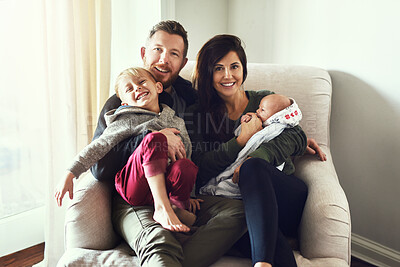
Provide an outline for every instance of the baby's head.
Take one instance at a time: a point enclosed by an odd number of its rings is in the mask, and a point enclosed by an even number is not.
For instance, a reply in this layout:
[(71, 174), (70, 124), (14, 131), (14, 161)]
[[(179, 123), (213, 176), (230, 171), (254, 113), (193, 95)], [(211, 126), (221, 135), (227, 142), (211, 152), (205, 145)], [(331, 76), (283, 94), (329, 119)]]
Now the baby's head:
[(115, 90), (116, 94), (120, 99), (123, 105), (127, 105), (131, 106), (140, 107), (155, 112), (159, 112), (159, 108), (158, 95), (163, 91), (163, 87), (161, 83), (156, 81), (152, 74), (144, 68), (136, 67), (134, 68), (129, 68), (120, 73), (116, 80)]
[(259, 107), (256, 112), (258, 117), (264, 122), (270, 117), (274, 114), (288, 107), (292, 104), (292, 101), (287, 97), (283, 95), (275, 94), (264, 96), (260, 102)]

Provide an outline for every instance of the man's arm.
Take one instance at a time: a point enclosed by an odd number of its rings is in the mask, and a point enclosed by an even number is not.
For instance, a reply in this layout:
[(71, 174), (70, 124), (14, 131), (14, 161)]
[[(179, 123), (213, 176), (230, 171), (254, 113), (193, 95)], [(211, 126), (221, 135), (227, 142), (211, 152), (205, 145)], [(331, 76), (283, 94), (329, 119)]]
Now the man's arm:
[[(124, 140), (118, 144), (113, 148), (100, 160), (96, 164), (91, 167), (91, 171), (93, 175), (97, 180), (102, 181), (106, 181), (114, 183), (114, 178), (117, 172), (123, 168), (126, 163), (128, 159), (149, 131), (145, 131), (139, 135), (130, 137)], [(106, 124), (104, 116), (105, 113), (112, 109), (118, 108), (120, 106), (121, 102), (117, 96), (113, 95), (108, 99), (103, 108), (101, 112), (99, 117), (97, 127), (93, 139), (94, 140), (101, 136), (104, 131), (106, 127)]]

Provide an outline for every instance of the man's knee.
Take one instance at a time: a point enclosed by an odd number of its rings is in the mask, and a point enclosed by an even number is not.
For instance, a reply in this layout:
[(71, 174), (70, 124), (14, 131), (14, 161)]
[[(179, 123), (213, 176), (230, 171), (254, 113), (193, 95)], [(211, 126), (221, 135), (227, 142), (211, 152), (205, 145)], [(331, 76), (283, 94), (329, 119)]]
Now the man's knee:
[(184, 257), (182, 247), (181, 245), (173, 235), (171, 232), (163, 228), (159, 224), (155, 224), (151, 226), (142, 230), (133, 245), (136, 253), (140, 260), (141, 265), (156, 266), (180, 266), (182, 261)]
[(245, 218), (245, 214), (243, 204), (244, 203), (240, 200), (225, 198), (221, 200), (221, 206), (225, 207), (221, 212), (220, 214), (227, 217), (234, 218), (241, 220), (244, 218)]
[[(229, 225), (234, 227), (246, 229), (246, 225), (244, 208), (242, 200), (231, 199), (222, 197), (214, 196), (201, 196), (200, 194), (199, 198), (204, 200), (205, 204), (208, 204), (205, 208), (207, 214), (202, 214), (203, 219), (207, 221), (211, 219), (221, 221), (226, 221), (222, 224), (225, 228), (228, 224), (225, 222), (229, 222)], [(202, 213), (202, 209), (200, 209), (200, 213)]]
[(113, 223), (116, 230), (125, 240), (135, 252), (141, 262), (141, 266), (180, 266), (183, 259), (183, 253), (181, 245), (172, 234), (171, 232), (161, 227), (161, 225), (155, 222), (152, 218), (154, 210), (152, 207), (143, 206), (141, 207), (133, 207), (128, 204), (120, 197), (115, 197), (113, 205)]

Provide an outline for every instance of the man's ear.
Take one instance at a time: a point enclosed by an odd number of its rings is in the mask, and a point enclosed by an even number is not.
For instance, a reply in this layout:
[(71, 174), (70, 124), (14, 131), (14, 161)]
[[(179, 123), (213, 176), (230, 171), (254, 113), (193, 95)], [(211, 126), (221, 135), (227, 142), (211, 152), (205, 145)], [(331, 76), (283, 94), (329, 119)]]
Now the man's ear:
[(144, 55), (145, 57), (145, 52), (146, 48), (145, 47), (141, 47), (141, 57), (143, 61)]
[(182, 63), (181, 68), (182, 70), (188, 61), (188, 58), (185, 58)]
[(163, 92), (163, 86), (161, 82), (156, 82), (156, 87), (158, 95), (159, 94)]

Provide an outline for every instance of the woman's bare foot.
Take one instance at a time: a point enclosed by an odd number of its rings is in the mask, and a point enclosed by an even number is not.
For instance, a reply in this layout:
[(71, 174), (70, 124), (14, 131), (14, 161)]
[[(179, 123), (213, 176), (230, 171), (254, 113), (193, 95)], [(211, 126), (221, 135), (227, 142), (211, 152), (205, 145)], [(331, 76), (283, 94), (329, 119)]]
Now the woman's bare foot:
[(153, 218), (156, 222), (160, 223), (162, 227), (173, 232), (189, 232), (190, 230), (191, 229), (180, 221), (175, 213), (172, 209), (165, 209), (161, 207), (160, 208), (156, 208), (154, 212)]
[(196, 215), (192, 213), (187, 210), (181, 209), (174, 205), (172, 205), (172, 208), (177, 216), (181, 222), (188, 226), (192, 226), (195, 222), (197, 217)]

